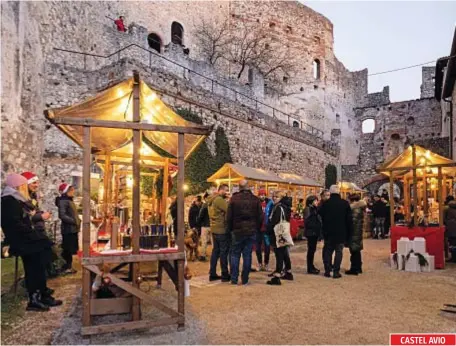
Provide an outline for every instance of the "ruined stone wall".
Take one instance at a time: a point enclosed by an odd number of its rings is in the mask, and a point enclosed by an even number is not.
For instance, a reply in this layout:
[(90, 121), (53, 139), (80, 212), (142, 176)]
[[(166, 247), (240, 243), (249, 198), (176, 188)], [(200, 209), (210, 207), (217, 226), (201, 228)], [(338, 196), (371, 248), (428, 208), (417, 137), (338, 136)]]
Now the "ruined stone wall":
[[(159, 91), (163, 101), (175, 108), (188, 108), (200, 115), (205, 124), (223, 127), (229, 141), (233, 162), (249, 166), (262, 168), (277, 172), (287, 171), (308, 176), (322, 183), (324, 182), (324, 168), (329, 162), (338, 166), (338, 152), (336, 148), (331, 148), (329, 143), (305, 133), (297, 128), (282, 126), (280, 122), (266, 115), (252, 111), (223, 97), (214, 98), (203, 89), (192, 85), (186, 80), (158, 68), (151, 69), (137, 61), (125, 58), (118, 62), (97, 71), (90, 71), (54, 64), (48, 65), (49, 75), (44, 101), (57, 107), (77, 102), (118, 81), (130, 77), (134, 69), (138, 70), (144, 81), (153, 88)], [(44, 136), (53, 138), (53, 142), (46, 143), (45, 165), (49, 168), (43, 177), (44, 181), (46, 200), (51, 201), (57, 185), (62, 180), (68, 180), (70, 171), (80, 171), (81, 167), (77, 165), (81, 158), (81, 151), (65, 136), (52, 126), (47, 129)], [(55, 77), (63, 74), (65, 77), (58, 86), (54, 84)], [(214, 141), (210, 136), (208, 142)], [(46, 206), (52, 207), (52, 202)]]
[(425, 66), (427, 67), (422, 67), (422, 83), (420, 87), (421, 92), (420, 97), (421, 98), (427, 98), (434, 97), (435, 93), (435, 66)]
[(380, 164), (400, 154), (408, 145), (415, 143), (448, 157), (448, 138), (442, 138), (441, 129), (441, 109), (439, 103), (433, 98), (427, 98), (418, 100), (406, 101), (356, 109), (357, 117), (361, 123), (367, 119), (375, 119), (375, 128), (373, 133), (362, 134), (359, 140), (361, 148), (357, 164), (353, 165), (342, 166), (342, 176), (344, 180), (354, 181), (360, 185), (364, 185), (376, 174), (376, 170)]

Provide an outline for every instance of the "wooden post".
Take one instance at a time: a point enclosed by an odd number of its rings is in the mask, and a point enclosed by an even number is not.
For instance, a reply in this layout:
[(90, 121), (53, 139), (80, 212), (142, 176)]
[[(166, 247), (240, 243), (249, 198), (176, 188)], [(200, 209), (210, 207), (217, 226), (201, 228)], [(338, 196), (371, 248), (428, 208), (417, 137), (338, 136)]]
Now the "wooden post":
[[(91, 226), (90, 217), (90, 182), (91, 174), (90, 170), (91, 160), (91, 128), (85, 125), (83, 129), (84, 134), (83, 143), (83, 197), (82, 201), (83, 205), (83, 224), (82, 235), (83, 255), (84, 259), (90, 257), (90, 230)], [(82, 323), (83, 327), (87, 327), (91, 325), (91, 313), (90, 303), (91, 281), (91, 275), (89, 270), (85, 267), (83, 267), (82, 284), (82, 300), (83, 310)]]
[(166, 220), (167, 204), (167, 200), (169, 192), (169, 160), (170, 159), (166, 158), (163, 173), (163, 184), (162, 193), (161, 214), (161, 224), (165, 226)]
[[(180, 133), (178, 135), (178, 164), (177, 187), (177, 221), (178, 225), (177, 236), (177, 244), (179, 252), (184, 252), (184, 201), (184, 191), (183, 187), (184, 183), (184, 160), (185, 156), (184, 141), (184, 134)], [(184, 291), (185, 289), (184, 284), (184, 261), (179, 259), (178, 264), (178, 312), (183, 315), (185, 310)], [(185, 328), (184, 319), (178, 326), (179, 329)]]
[(230, 195), (231, 193), (231, 169), (229, 166), (228, 174), (229, 190)]
[(424, 169), (423, 178), (423, 210), (425, 218), (428, 219), (429, 210), (428, 201), (428, 185), (427, 181), (428, 177), (427, 174), (426, 169)]
[(418, 218), (418, 198), (417, 193), (418, 191), (417, 186), (416, 157), (416, 150), (414, 144), (412, 147), (412, 162), (413, 182), (413, 191), (414, 197), (413, 195), (414, 211), (414, 215), (413, 217), (414, 225), (417, 226)]
[(103, 188), (104, 186), (103, 205), (103, 211), (105, 220), (107, 220), (108, 212), (108, 199), (109, 191), (110, 163), (110, 155), (108, 152), (105, 157), (104, 176), (104, 183)]
[[(140, 253), (140, 159), (141, 137), (141, 130), (133, 130), (133, 154), (132, 161), (133, 179), (132, 224), (132, 254), (136, 255)], [(139, 75), (135, 70), (134, 74), (133, 95), (133, 122), (140, 123), (140, 92)], [(140, 319), (140, 301), (138, 297), (133, 296), (132, 313), (132, 319), (135, 321)], [(137, 280), (139, 273), (139, 261), (132, 264), (132, 286), (138, 288), (139, 284)]]
[(394, 183), (393, 174), (394, 174), (391, 170), (389, 180), (389, 193), (390, 213), (390, 224), (392, 228), (395, 225), (394, 220), (394, 209), (395, 205), (394, 198)]
[(444, 225), (443, 215), (444, 209), (444, 201), (442, 183), (442, 168), (440, 167), (438, 167), (438, 196), (439, 216), (439, 223), (440, 227), (443, 227)]
[(404, 200), (404, 209), (405, 219), (408, 223), (410, 220), (410, 190), (408, 180), (405, 175), (403, 179)]

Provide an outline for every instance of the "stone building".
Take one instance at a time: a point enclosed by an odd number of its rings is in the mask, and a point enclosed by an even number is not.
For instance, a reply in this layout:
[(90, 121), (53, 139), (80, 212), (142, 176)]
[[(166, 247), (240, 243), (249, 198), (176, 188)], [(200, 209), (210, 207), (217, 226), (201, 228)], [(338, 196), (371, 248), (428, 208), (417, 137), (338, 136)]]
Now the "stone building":
[[(414, 117), (414, 127), (425, 126), (431, 129), (417, 131), (423, 138), (440, 137), (439, 120), (433, 118), (440, 106), (428, 97), (432, 82), (426, 77), (422, 87), (422, 100), (390, 104), (388, 86), (381, 93), (367, 94), (367, 70), (349, 72), (334, 54), (333, 25), (327, 18), (296, 1), (217, 1), (205, 2), (159, 1), (138, 2), (126, 1), (101, 1), (79, 2), (48, 1), (43, 2), (2, 2), (2, 172), (32, 170), (41, 175), (48, 203), (59, 182), (80, 171), (80, 149), (48, 123), (43, 116), (43, 109), (69, 105), (82, 100), (131, 75), (133, 69), (138, 70), (152, 88), (156, 89), (169, 106), (189, 108), (198, 113), (207, 124), (223, 127), (228, 137), (234, 162), (275, 171), (288, 171), (306, 175), (323, 183), (325, 166), (330, 163), (338, 167), (340, 177), (360, 182), (373, 172), (374, 165), (406, 143), (412, 128), (406, 121), (410, 116)], [(226, 22), (235, 27), (247, 23), (253, 27), (263, 28), (279, 53), (292, 47), (296, 53), (295, 73), (283, 76), (280, 83), (274, 83), (250, 65), (237, 79), (238, 67), (228, 63), (212, 64), (205, 60), (195, 34), (203, 21), (213, 23)], [(374, 134), (362, 134), (362, 121), (373, 117), (377, 124)], [(116, 31), (112, 19), (120, 15), (126, 18), (128, 29), (126, 33)], [(212, 135), (207, 141), (210, 148), (214, 139)]]

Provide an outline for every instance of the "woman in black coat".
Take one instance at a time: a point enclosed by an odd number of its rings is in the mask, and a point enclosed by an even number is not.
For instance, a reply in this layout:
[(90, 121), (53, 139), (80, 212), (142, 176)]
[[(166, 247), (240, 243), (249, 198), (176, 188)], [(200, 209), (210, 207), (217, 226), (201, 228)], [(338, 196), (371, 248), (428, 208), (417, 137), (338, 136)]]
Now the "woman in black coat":
[(59, 217), (61, 221), (62, 247), (62, 256), (66, 263), (63, 269), (65, 274), (73, 274), (77, 272), (72, 267), (72, 256), (78, 252), (78, 234), (80, 230), (80, 221), (75, 203), (73, 202), (74, 190), (74, 186), (66, 185), (58, 202), (59, 204)]
[(316, 251), (317, 243), (321, 238), (322, 224), (321, 218), (318, 212), (318, 201), (317, 197), (312, 195), (307, 198), (306, 203), (306, 207), (304, 211), (304, 225), (305, 229), (304, 233), (307, 240), (307, 270), (308, 274), (319, 274), (320, 272), (314, 265), (314, 256)]
[[(271, 245), (274, 249), (276, 260), (276, 266), (275, 270), (272, 274), (272, 279), (266, 283), (270, 285), (281, 285), (281, 279), (288, 280), (293, 280), (293, 275), (291, 271), (291, 261), (288, 249), (288, 246), (278, 247), (277, 246), (274, 228), (283, 219), (289, 222), (290, 221), (291, 211), (288, 199), (283, 193), (276, 191), (273, 195), (274, 206), (269, 217), (269, 221), (267, 227), (267, 232), (269, 236)], [(282, 271), (285, 264), (285, 269), (282, 276)]]
[(30, 199), (28, 191), (27, 179), (21, 175), (12, 173), (7, 176), (6, 181), (6, 187), (2, 190), (1, 205), (2, 216), (1, 221), (1, 226), (7, 241), (10, 246), (10, 253), (14, 256), (20, 256), (22, 260), (25, 274), (25, 283), (29, 297), (29, 301), (26, 309), (30, 311), (48, 311), (50, 306), (62, 305), (62, 301), (53, 298), (46, 289), (46, 271), (42, 253), (49, 250), (52, 244), (47, 236), (41, 232), (33, 228), (32, 223), (32, 218), (34, 214), (33, 208), (30, 203)]

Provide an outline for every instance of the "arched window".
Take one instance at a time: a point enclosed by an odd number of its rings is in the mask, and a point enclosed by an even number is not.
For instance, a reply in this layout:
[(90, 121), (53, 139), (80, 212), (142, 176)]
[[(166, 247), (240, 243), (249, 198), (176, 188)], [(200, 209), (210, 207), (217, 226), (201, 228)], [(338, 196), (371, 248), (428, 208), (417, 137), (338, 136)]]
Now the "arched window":
[(320, 61), (317, 59), (315, 59), (313, 63), (313, 73), (314, 79), (319, 80), (320, 78)]
[(299, 128), (299, 122), (297, 121), (293, 121), (293, 127), (298, 128)]
[(161, 49), (162, 43), (161, 39), (157, 34), (153, 33), (150, 33), (147, 38), (149, 46), (149, 47), (158, 52), (161, 53)]
[(177, 22), (173, 22), (171, 28), (171, 39), (172, 43), (178, 44), (181, 45), (183, 44), (183, 38), (184, 30), (181, 24)]
[(372, 133), (375, 131), (375, 120), (373, 119), (367, 119), (362, 122), (362, 132), (363, 134)]

